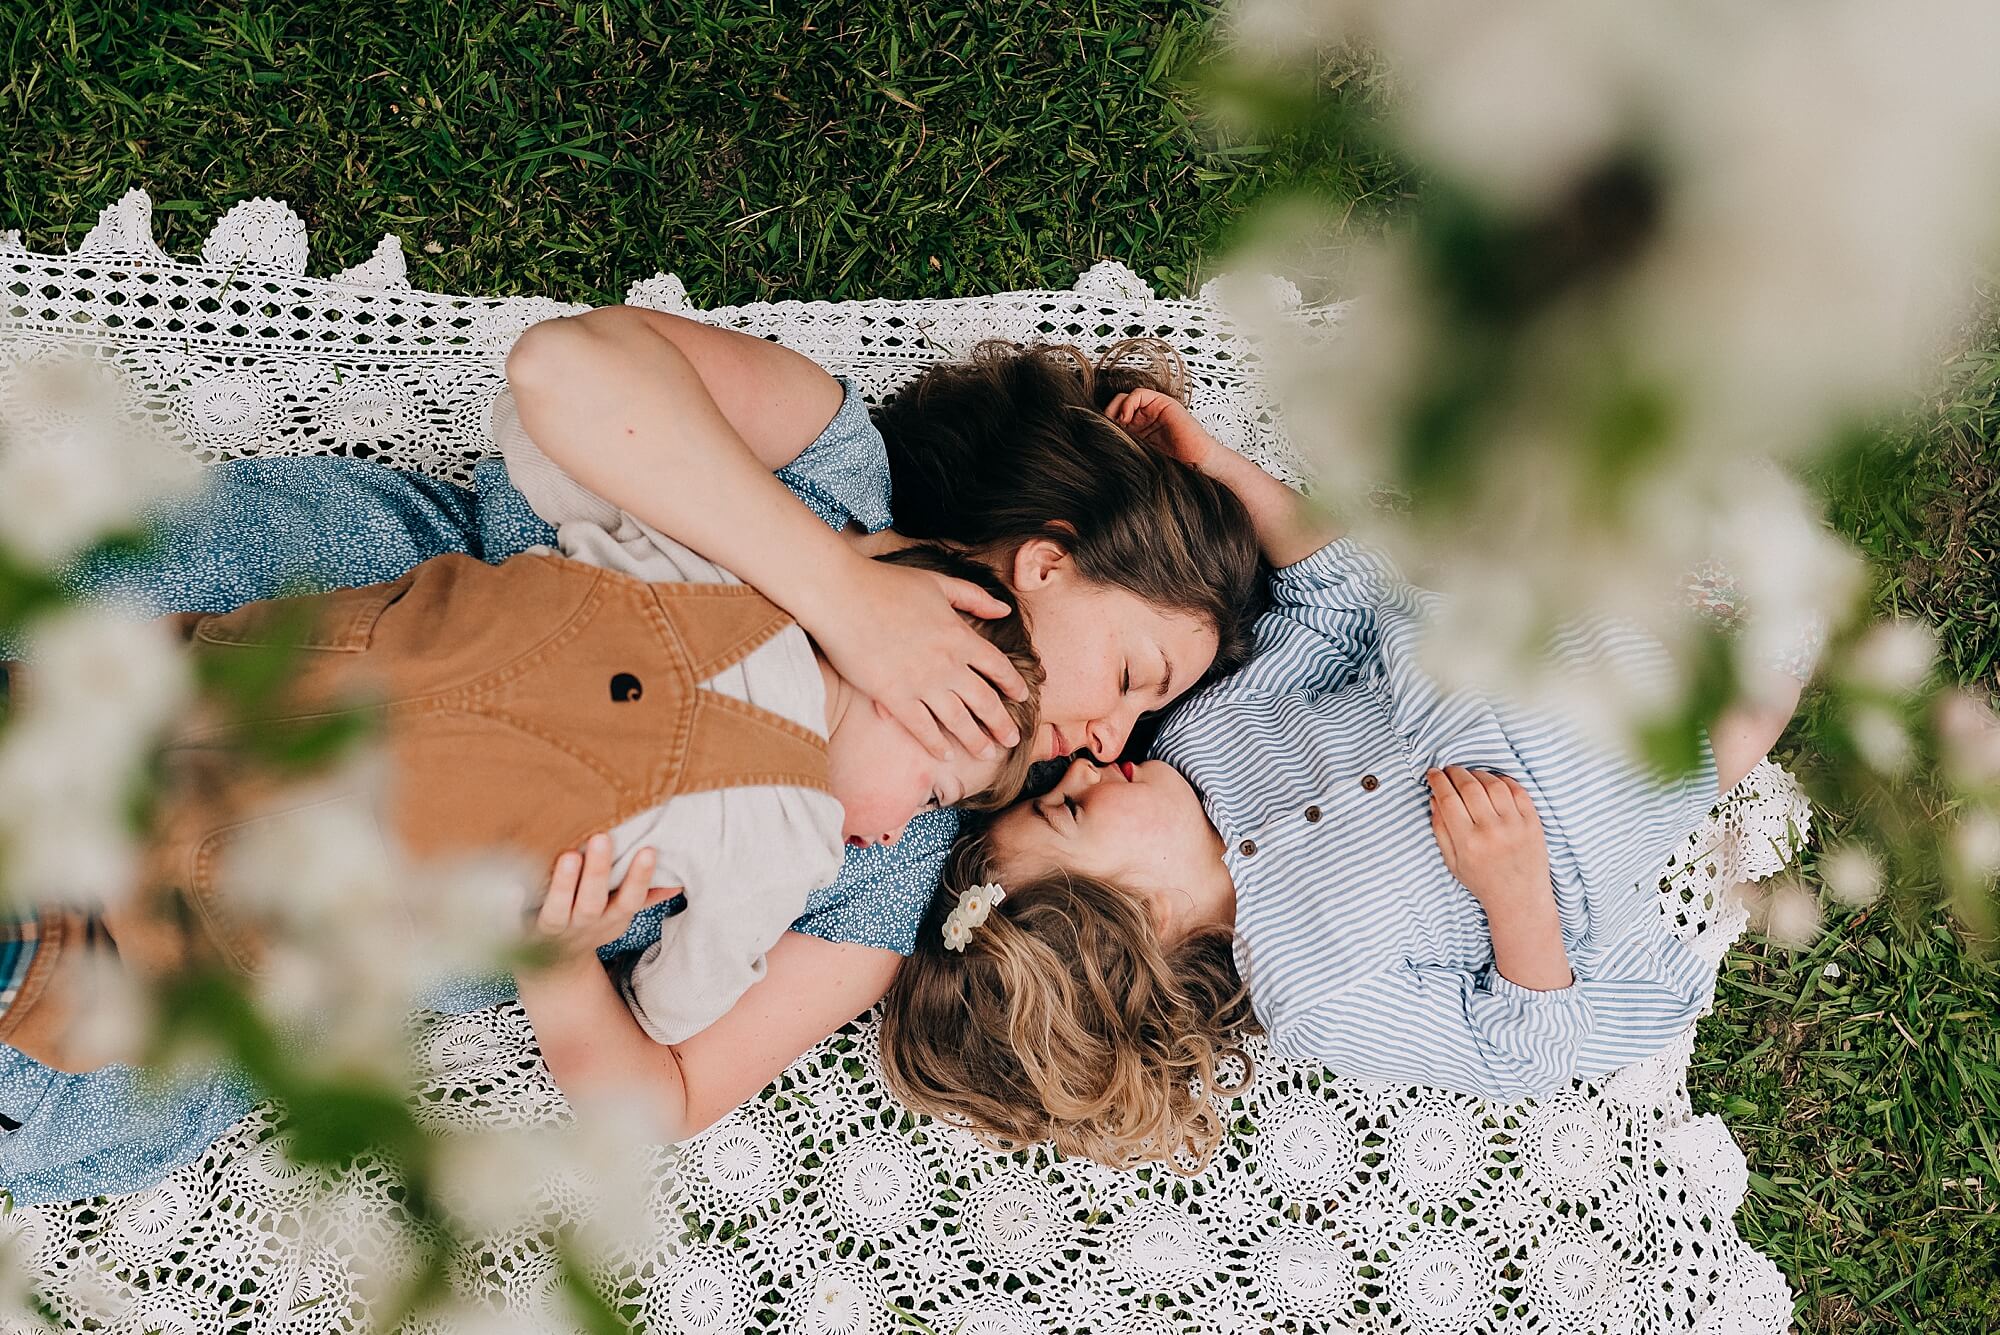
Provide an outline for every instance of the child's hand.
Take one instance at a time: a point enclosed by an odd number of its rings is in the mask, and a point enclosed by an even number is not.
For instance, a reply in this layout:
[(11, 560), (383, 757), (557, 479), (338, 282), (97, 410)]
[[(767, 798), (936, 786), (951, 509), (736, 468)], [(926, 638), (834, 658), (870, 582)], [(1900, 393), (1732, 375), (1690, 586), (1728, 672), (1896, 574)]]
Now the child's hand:
[(863, 559), (823, 623), (806, 627), (834, 667), (939, 759), (950, 758), (956, 745), (972, 755), (995, 754), (1021, 740), (1001, 695), (1025, 700), (1028, 687), (1005, 653), (965, 622), (960, 612), (987, 618), (1006, 615), (1010, 608), (975, 585), (934, 572)]
[(1125, 392), (1113, 398), (1105, 409), (1106, 416), (1143, 442), (1191, 467), (1206, 472), (1220, 445), (1182, 402), (1160, 391), (1141, 388)]
[(657, 856), (650, 847), (638, 851), (614, 894), (609, 890), (613, 848), (607, 834), (592, 835), (581, 850), (563, 853), (555, 862), (547, 892), (536, 917), (534, 934), (564, 961), (588, 955), (622, 936), (638, 911), (681, 895), (678, 887), (648, 887)]
[(1451, 875), (1470, 890), (1491, 915), (1495, 906), (1511, 906), (1543, 896), (1553, 902), (1548, 856), (1539, 818), (1525, 789), (1511, 777), (1451, 766), (1428, 771), (1433, 833)]

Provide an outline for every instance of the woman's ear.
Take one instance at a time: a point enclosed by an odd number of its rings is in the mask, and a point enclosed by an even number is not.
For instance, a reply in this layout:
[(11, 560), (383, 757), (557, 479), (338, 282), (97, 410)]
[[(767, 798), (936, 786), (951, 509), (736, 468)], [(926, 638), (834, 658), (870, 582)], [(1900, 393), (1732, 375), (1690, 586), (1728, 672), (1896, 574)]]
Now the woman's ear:
[(1022, 592), (1045, 588), (1068, 573), (1069, 553), (1059, 544), (1047, 538), (1035, 538), (1022, 543), (1013, 556), (1011, 587)]

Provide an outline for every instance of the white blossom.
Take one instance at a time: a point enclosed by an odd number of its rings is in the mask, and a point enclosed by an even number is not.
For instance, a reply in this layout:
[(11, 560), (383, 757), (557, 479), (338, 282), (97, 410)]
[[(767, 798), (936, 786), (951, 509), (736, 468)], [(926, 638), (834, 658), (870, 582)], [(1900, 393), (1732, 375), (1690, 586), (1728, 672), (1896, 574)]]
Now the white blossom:
[(52, 566), (106, 536), (136, 528), (151, 505), (192, 489), (199, 475), (187, 457), (160, 440), (149, 422), (135, 409), (116, 371), (81, 355), (59, 354), (19, 366), (0, 388), (0, 408), (8, 427), (0, 442), (0, 542), (32, 566)]
[(1945, 693), (1938, 701), (1937, 727), (1942, 745), (1945, 774), (1952, 782), (1964, 788), (1975, 789), (2000, 782), (2000, 715), (1983, 699), (1963, 688)]
[(1868, 849), (1856, 844), (1847, 844), (1828, 852), (1817, 861), (1822, 882), (1835, 901), (1852, 908), (1863, 908), (1878, 900), (1883, 888), (1883, 869), (1879, 858)]
[(68, 609), (32, 625), (13, 716), (0, 740), (0, 842), (7, 891), (16, 897), (95, 908), (118, 902), (133, 889), (140, 851), (129, 808), (153, 745), (190, 695), (189, 671), (170, 634), (157, 624), (124, 620), (94, 609)]
[(1852, 709), (1847, 720), (1851, 737), (1864, 762), (1878, 773), (1891, 776), (1902, 773), (1908, 766), (1913, 754), (1913, 743), (1903, 724), (1888, 710), (1872, 705), (1863, 705)]
[(1800, 949), (1808, 946), (1819, 933), (1821, 922), (1821, 910), (1817, 898), (1790, 878), (1784, 878), (1769, 887), (1761, 907), (1761, 930), (1772, 943), (1788, 949)]
[[(2000, 38), (2000, 10), (1976, 0), (1934, 0), (1888, 11), (1860, 0), (1753, 8), (1698, 0), (1640, 0), (1610, 9), (1581, 0), (1533, 0), (1497, 7), (1468, 0), (1243, 0), (1236, 31), (1264, 62), (1297, 65), (1317, 42), (1347, 42), (1387, 66), (1391, 116), (1413, 158), (1492, 219), (1570, 219), (1579, 185), (1617, 166), (1645, 178), (1656, 197), (1597, 264), (1514, 310), (1499, 348), (1477, 346), (1421, 246), (1391, 237), (1353, 265), (1356, 302), (1337, 340), (1273, 341), (1274, 377), (1288, 422), (1338, 511), (1356, 515), (1374, 490), (1436, 480), (1412, 449), (1414, 406), (1462, 392), (1465, 358), (1479, 359), (1453, 494), (1370, 520), (1375, 538), (1426, 586), (1487, 593), (1460, 601), (1426, 659), (1452, 679), (1568, 697), (1626, 726), (1661, 713), (1658, 699), (1614, 685), (1576, 693), (1523, 651), (1543, 629), (1581, 616), (1624, 615), (1660, 637), (1686, 668), (1702, 639), (1656, 611), (1651, 600), (1712, 552), (1738, 581), (1746, 612), (1733, 652), (1739, 681), (1754, 689), (1855, 602), (1863, 566), (1786, 471), (1858, 417), (1905, 401), (1914, 370), (1957, 314), (2000, 184), (2000, 83), (1983, 68)], [(1855, 672), (1904, 692), (1923, 676), (1921, 629), (1901, 626), (1868, 641)], [(1653, 397), (1652, 435), (1621, 454), (1604, 448), (1605, 405)], [(1891, 772), (1906, 764), (1908, 742), (1876, 716), (1855, 725), (1872, 764)], [(1666, 687), (1684, 697), (1694, 674), (1679, 670)]]
[(1849, 655), (1843, 666), (1845, 678), (1862, 688), (1888, 695), (1907, 695), (1921, 688), (1930, 674), (1937, 652), (1937, 634), (1927, 623), (1909, 619), (1895, 619), (1872, 627)]
[(1949, 848), (1956, 871), (1967, 880), (1977, 883), (1991, 880), (2000, 870), (2000, 817), (1985, 809), (1975, 809), (1963, 814), (1951, 832)]

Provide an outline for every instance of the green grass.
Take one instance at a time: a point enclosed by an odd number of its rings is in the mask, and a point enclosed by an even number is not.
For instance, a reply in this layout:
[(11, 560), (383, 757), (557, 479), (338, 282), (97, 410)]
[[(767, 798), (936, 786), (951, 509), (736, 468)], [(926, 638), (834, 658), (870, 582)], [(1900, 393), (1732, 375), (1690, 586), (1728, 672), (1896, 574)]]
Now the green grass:
[[(1392, 158), (1371, 145), (1365, 99), (1345, 83), (1304, 109), (1298, 130), (1261, 141), (1218, 133), (1193, 90), (1212, 17), (1203, 5), (1128, 1), (900, 6), (861, 3), (487, 4), (96, 5), (13, 2), (2, 29), (0, 226), (23, 228), (30, 247), (64, 248), (129, 184), (152, 191), (165, 248), (191, 254), (223, 207), (256, 193), (286, 198), (309, 222), (318, 273), (361, 261), (384, 229), (404, 235), (419, 287), (604, 301), (658, 268), (677, 271), (704, 305), (775, 297), (934, 296), (1067, 282), (1098, 258), (1124, 259), (1168, 294), (1188, 290), (1271, 196), (1303, 186), (1330, 202), (1319, 244), (1336, 251), (1395, 213), (1412, 187)], [(1698, 1107), (1723, 1112), (1749, 1152), (1755, 1187), (1738, 1223), (1802, 1287), (1801, 1331), (1987, 1332), (2000, 1327), (2000, 979), (1933, 917), (1901, 921), (1887, 911), (1836, 920), (1812, 952), (1794, 956), (1753, 942), (1731, 956), (1716, 1016), (1704, 1025), (1693, 1081)], [(1883, 608), (1924, 616), (1940, 627), (1951, 671), (1992, 688), (2000, 645), (2000, 474), (1994, 463), (2000, 368), (1988, 330), (1877, 465), (1829, 470), (1837, 524), (1870, 554)], [(1788, 740), (1794, 763), (1813, 763), (1810, 723)]]

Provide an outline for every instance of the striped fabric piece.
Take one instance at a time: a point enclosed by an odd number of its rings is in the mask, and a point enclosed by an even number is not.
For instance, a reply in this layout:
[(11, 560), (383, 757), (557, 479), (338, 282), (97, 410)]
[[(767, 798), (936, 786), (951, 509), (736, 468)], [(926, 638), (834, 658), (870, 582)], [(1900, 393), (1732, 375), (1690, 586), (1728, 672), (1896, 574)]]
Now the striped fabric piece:
[(39, 923), (33, 914), (0, 920), (0, 1015), (4, 1015), (12, 1006), (25, 982), (39, 943)]
[[(1191, 779), (1223, 840), (1238, 894), (1236, 959), (1277, 1052), (1329, 1064), (1344, 1075), (1438, 1086), (1498, 1099), (1527, 1098), (1657, 1052), (1696, 1015), (1712, 995), (1713, 973), (1669, 934), (1654, 889), (1668, 857), (1717, 801), (1712, 757), (1696, 773), (1669, 781), (1587, 739), (1562, 721), (1442, 688), (1419, 667), (1418, 652), (1436, 595), (1406, 585), (1382, 556), (1346, 538), (1273, 575), (1271, 608), (1259, 623), (1254, 661), (1175, 712), (1161, 732), (1155, 751)], [(1562, 992), (1519, 989), (1495, 972), (1485, 918), (1475, 898), (1449, 875), (1430, 829), (1426, 769), (1451, 763), (1509, 774), (1528, 789), (1544, 824), (1564, 936), (1577, 982)], [(1659, 674), (1666, 665), (1660, 646), (1630, 628), (1603, 623), (1571, 632), (1559, 652), (1629, 676)]]

